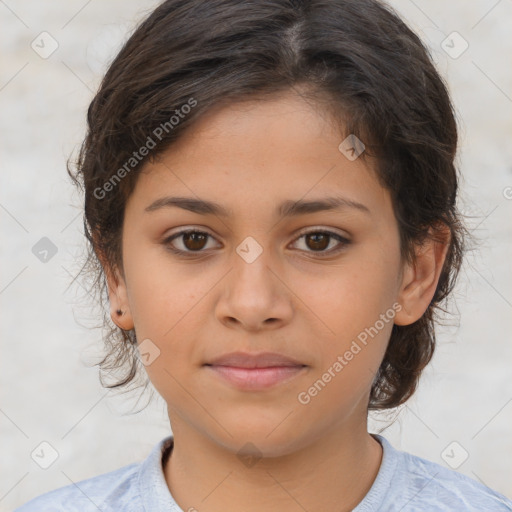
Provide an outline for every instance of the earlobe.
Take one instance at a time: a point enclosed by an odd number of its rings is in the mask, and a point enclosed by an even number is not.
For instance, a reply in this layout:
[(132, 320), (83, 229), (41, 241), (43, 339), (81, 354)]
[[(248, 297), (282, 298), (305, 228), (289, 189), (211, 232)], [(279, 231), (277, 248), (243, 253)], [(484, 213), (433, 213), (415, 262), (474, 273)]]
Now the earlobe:
[(446, 257), (450, 240), (450, 232), (447, 226), (433, 236), (431, 231), (429, 238), (415, 248), (415, 260), (411, 263), (407, 263), (402, 276), (402, 281), (397, 300), (403, 308), (395, 315), (395, 325), (409, 325), (420, 319), (430, 304), (435, 293)]
[(115, 324), (120, 328), (124, 330), (130, 330), (134, 328), (134, 326), (129, 308), (125, 309), (127, 310), (117, 309), (115, 312), (115, 316), (112, 312), (114, 308), (111, 306), (111, 317)]
[(120, 274), (117, 269), (114, 269), (112, 275), (111, 271), (106, 271), (110, 308), (110, 312), (112, 320), (118, 327), (124, 330), (130, 330), (134, 328), (134, 324), (129, 305), (126, 283), (124, 279)]
[[(107, 260), (100, 251), (96, 250), (96, 253), (101, 264), (106, 278), (110, 307), (110, 315), (113, 322), (120, 328), (124, 330), (130, 330), (134, 328), (134, 324), (129, 305), (126, 283), (124, 278), (116, 267), (113, 267)], [(96, 244), (98, 248), (96, 237), (94, 237)]]

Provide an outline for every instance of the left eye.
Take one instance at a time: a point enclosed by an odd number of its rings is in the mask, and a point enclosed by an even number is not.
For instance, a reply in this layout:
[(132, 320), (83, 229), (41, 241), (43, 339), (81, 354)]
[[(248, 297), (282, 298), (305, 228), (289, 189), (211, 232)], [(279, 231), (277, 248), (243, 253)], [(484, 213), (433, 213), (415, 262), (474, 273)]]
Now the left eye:
[[(326, 253), (337, 252), (350, 243), (350, 241), (339, 234), (329, 231), (323, 231), (310, 231), (302, 234), (296, 239), (299, 240), (304, 239), (305, 244), (311, 251), (306, 250), (306, 252), (315, 252)], [(334, 250), (332, 248), (327, 251), (326, 248), (330, 246), (333, 239), (338, 241), (338, 248)]]
[[(209, 238), (214, 238), (209, 233), (192, 229), (178, 232), (164, 240), (164, 245), (172, 252), (179, 254), (187, 254), (204, 252), (205, 247)], [(303, 233), (296, 239), (296, 241), (304, 239), (306, 247), (305, 252), (326, 253), (337, 252), (350, 243), (350, 241), (339, 234), (329, 231), (316, 230)], [(325, 250), (330, 246), (333, 241), (337, 241), (339, 247), (335, 250), (331, 249)], [(174, 240), (180, 240), (181, 244), (183, 248), (178, 248), (173, 245)]]

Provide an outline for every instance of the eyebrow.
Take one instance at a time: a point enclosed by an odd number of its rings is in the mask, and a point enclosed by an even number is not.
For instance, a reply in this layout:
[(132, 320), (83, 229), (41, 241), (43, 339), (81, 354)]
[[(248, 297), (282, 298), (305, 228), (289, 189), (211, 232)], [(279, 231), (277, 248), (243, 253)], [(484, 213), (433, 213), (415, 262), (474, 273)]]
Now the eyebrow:
[[(296, 216), (323, 211), (335, 210), (343, 208), (347, 208), (356, 209), (367, 214), (371, 213), (368, 207), (359, 202), (340, 197), (329, 197), (310, 201), (299, 200), (295, 201), (291, 200), (287, 200), (281, 203), (277, 208), (276, 213), (280, 218)], [(224, 217), (233, 217), (233, 211), (215, 202), (199, 199), (187, 197), (163, 197), (156, 200), (145, 208), (145, 212), (151, 212), (165, 208), (176, 207), (202, 215), (214, 215)]]

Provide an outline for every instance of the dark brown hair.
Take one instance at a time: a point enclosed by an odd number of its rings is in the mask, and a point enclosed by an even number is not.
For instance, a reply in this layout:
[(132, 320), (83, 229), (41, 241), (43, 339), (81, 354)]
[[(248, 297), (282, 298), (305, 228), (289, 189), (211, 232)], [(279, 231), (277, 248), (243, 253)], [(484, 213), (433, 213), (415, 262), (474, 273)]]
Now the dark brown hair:
[[(415, 391), (419, 376), (432, 357), (435, 346), (434, 316), (452, 289), (461, 265), (465, 231), (456, 208), (457, 172), (454, 162), (457, 146), (457, 129), (454, 113), (445, 84), (434, 67), (426, 47), (391, 8), (375, 0), (259, 0), (252, 2), (233, 0), (168, 0), (159, 5), (137, 28), (114, 59), (87, 111), (88, 130), (75, 163), (76, 172), (67, 169), (74, 182), (85, 191), (84, 229), (89, 242), (87, 258), (82, 270), (95, 277), (91, 286), (98, 294), (104, 316), (106, 355), (99, 365), (101, 372), (122, 370), (123, 374), (106, 388), (128, 385), (137, 374), (136, 333), (117, 328), (110, 319), (105, 273), (97, 256), (103, 256), (109, 268), (122, 269), (121, 236), (126, 201), (136, 185), (138, 173), (146, 161), (153, 161), (209, 110), (237, 101), (268, 97), (293, 88), (338, 121), (342, 134), (355, 134), (367, 147), (361, 157), (376, 156), (376, 173), (381, 184), (390, 192), (400, 232), (402, 257), (413, 262), (415, 245), (430, 237), (435, 237), (439, 227), (448, 227), (451, 235), (447, 256), (434, 297), (424, 315), (410, 326), (393, 326), (390, 342), (371, 389), (369, 409), (387, 409), (404, 403)], [(152, 147), (144, 157), (138, 149)]]

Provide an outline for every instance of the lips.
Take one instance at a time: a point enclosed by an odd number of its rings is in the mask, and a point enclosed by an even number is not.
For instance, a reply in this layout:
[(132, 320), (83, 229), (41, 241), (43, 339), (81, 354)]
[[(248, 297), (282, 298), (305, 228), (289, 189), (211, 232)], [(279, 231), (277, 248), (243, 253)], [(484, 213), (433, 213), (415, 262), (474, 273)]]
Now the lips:
[(233, 352), (213, 359), (204, 365), (207, 370), (225, 383), (242, 391), (261, 392), (286, 383), (308, 371), (308, 366), (293, 358), (274, 352), (255, 353)]
[(224, 366), (229, 367), (251, 369), (281, 367), (304, 367), (305, 365), (297, 360), (288, 356), (282, 354), (270, 352), (256, 353), (233, 352), (216, 358), (207, 363), (206, 366)]

